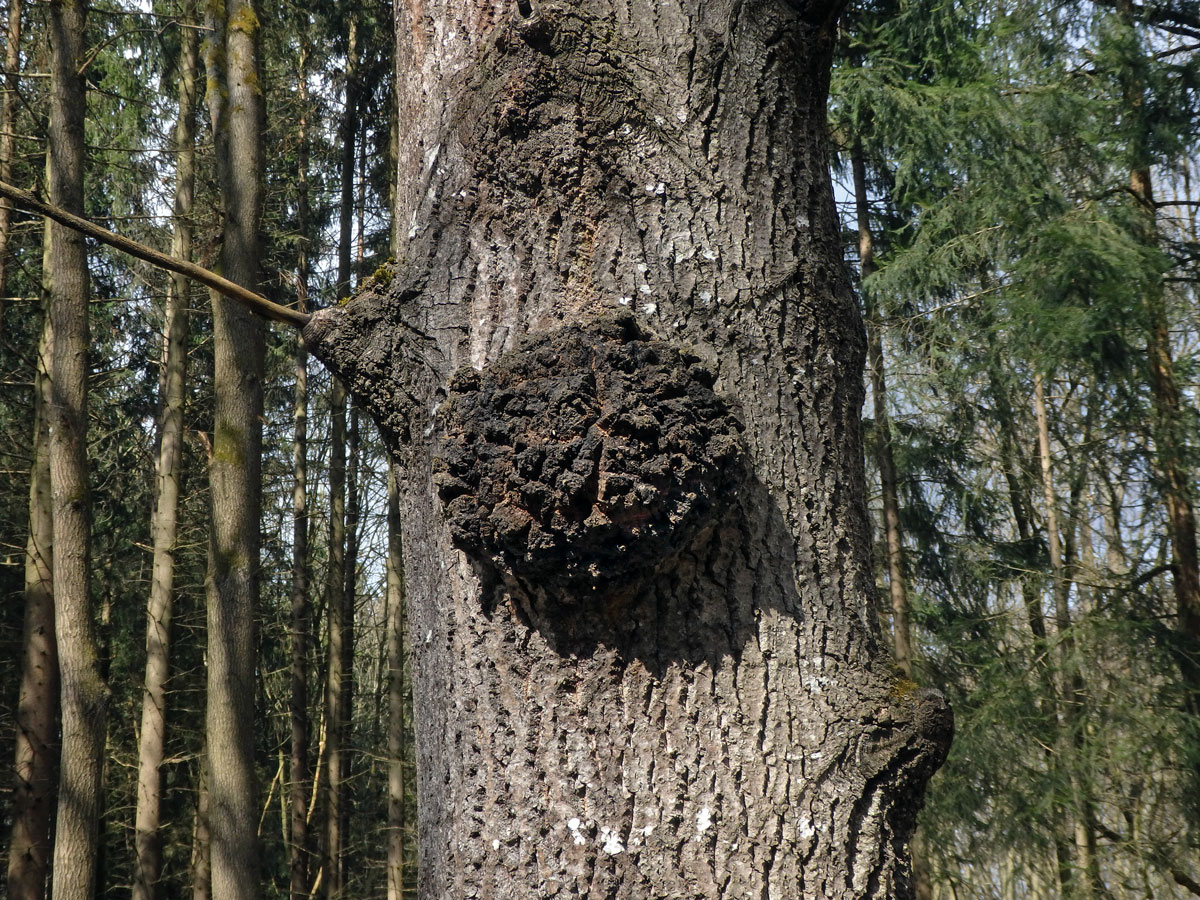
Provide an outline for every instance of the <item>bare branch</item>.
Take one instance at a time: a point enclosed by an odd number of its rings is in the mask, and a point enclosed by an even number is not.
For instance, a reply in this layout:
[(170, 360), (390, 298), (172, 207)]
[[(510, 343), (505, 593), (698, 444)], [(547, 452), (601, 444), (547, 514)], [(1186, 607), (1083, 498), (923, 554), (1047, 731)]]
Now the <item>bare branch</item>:
[(103, 228), (87, 220), (44, 202), (31, 193), (0, 181), (0, 195), (8, 198), (21, 208), (50, 218), (85, 235), (158, 267), (184, 275), (239, 303), (251, 311), (268, 319), (285, 323), (302, 329), (310, 318), (309, 314), (274, 303), (265, 297), (196, 264), (170, 256)]

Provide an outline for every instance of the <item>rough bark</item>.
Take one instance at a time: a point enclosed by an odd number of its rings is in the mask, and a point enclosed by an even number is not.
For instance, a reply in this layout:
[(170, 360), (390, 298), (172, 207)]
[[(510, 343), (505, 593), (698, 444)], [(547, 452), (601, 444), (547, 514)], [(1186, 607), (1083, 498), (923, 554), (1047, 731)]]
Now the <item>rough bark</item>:
[[(89, 336), (89, 281), (86, 250), (82, 235), (48, 221), (44, 239), (50, 242), (48, 298), (53, 337), (50, 355), (49, 447), (54, 539), (53, 570), (55, 621), (60, 673), (61, 745), (52, 892), (56, 900), (91, 900), (96, 878), (107, 694), (101, 671), (90, 585), (90, 494), (87, 459), (87, 391)], [(51, 82), (48, 172), (50, 202), (72, 213), (83, 213), (85, 83), (83, 73), (86, 1), (56, 0), (49, 5), (48, 23), (51, 52)]]
[[(207, 747), (212, 893), (215, 900), (248, 899), (259, 895), (258, 805), (254, 759), (257, 578), (259, 563), (259, 523), (263, 393), (264, 340), (261, 323), (245, 309), (214, 293), (212, 297), (214, 337), (214, 423), (210, 480), (212, 521), (207, 582), (208, 630)], [(259, 24), (254, 4), (242, 0), (209, 5), (210, 44), (207, 49), (208, 95), (223, 210), (221, 268), (227, 278), (250, 289), (258, 286), (259, 230), (262, 208), (262, 147), (263, 101), (258, 75), (257, 52)]]
[[(305, 338), (377, 420), (399, 465), (418, 730), (421, 897), (909, 897), (906, 845), (925, 784), (949, 745), (951, 718), (942, 697), (898, 683), (880, 646), (873, 610), (859, 421), (865, 345), (840, 254), (823, 123), (835, 4), (669, 0), (652, 8), (615, 2), (424, 3), (397, 6), (401, 122), (398, 177), (402, 260), (345, 306), (315, 314)], [(706, 404), (739, 424), (711, 435), (697, 434), (693, 404)], [(489, 450), (477, 468), (452, 472), (463, 445)], [(614, 560), (623, 552), (638, 563), (624, 581)], [(703, 447), (707, 457), (683, 459), (680, 446)]]
[[(139, 764), (135, 829), (136, 862), (132, 895), (135, 900), (154, 900), (161, 871), (162, 855), (160, 834), (163, 762), (166, 737), (166, 708), (178, 509), (183, 450), (188, 318), (190, 283), (186, 277), (172, 273), (166, 298), (161, 414), (157, 468), (156, 504), (151, 525), (153, 540), (151, 589), (147, 607), (146, 662), (139, 745)], [(177, 164), (173, 205), (174, 226), (171, 251), (174, 257), (190, 260), (192, 239), (190, 220), (195, 182), (194, 115), (198, 61), (198, 40), (195, 28), (183, 27), (179, 67), (178, 116), (174, 136)]]
[(405, 698), (404, 659), (405, 649), (403, 555), (399, 490), (395, 474), (389, 465), (388, 482), (388, 551), (386, 563), (387, 583), (386, 625), (388, 670), (387, 690), (388, 702), (388, 770), (387, 875), (387, 900), (402, 900), (404, 881), (404, 839), (406, 823), (405, 788)]
[(7, 871), (7, 896), (13, 900), (41, 900), (45, 897), (51, 858), (50, 824), (54, 804), (58, 749), (59, 693), (57, 646), (55, 635), (52, 560), (53, 527), (49, 462), (47, 408), (50, 402), (48, 349), (53, 343), (49, 316), (44, 318), (34, 375), (32, 463), (30, 477), (29, 519), (25, 566), (25, 610), (22, 643), (22, 663), (16, 722), (12, 820)]

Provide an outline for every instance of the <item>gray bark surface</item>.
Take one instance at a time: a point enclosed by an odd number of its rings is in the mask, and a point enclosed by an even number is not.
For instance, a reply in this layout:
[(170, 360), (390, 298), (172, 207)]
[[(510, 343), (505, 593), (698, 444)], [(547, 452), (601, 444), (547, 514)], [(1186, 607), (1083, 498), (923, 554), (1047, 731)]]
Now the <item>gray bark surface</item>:
[(15, 782), (12, 801), (12, 826), (8, 848), (7, 895), (10, 900), (43, 900), (51, 862), (50, 828), (54, 806), (58, 757), (59, 690), (52, 569), (53, 526), (48, 445), (49, 364), (48, 351), (53, 342), (48, 316), (44, 320), (34, 375), (32, 462), (30, 476), (29, 520), (25, 566), (25, 609), (22, 642), (22, 666), (16, 718), (14, 765)]
[[(44, 275), (48, 283), (48, 314), (51, 320), (49, 430), (50, 470), (53, 516), (53, 574), (55, 621), (60, 674), (61, 746), (51, 894), (57, 900), (91, 900), (98, 866), (98, 825), (102, 807), (103, 755), (108, 692), (101, 673), (90, 581), (90, 492), (87, 457), (87, 380), (89, 372), (89, 273), (83, 235), (48, 221), (44, 239), (50, 243)], [(48, 19), (51, 53), (51, 83), (48, 166), (49, 202), (77, 215), (83, 213), (85, 149), (84, 138), (85, 90), (84, 77), (86, 0), (53, 0)]]
[[(208, 766), (208, 815), (212, 897), (216, 900), (250, 900), (260, 895), (257, 784), (254, 766), (256, 673), (256, 614), (258, 590), (264, 343), (262, 323), (244, 308), (214, 293), (212, 297), (214, 337), (214, 418), (210, 480), (212, 518), (206, 591), (208, 612), (206, 733)], [(207, 15), (214, 34), (207, 49), (208, 92), (223, 210), (221, 269), (228, 279), (251, 289), (258, 286), (263, 159), (263, 102), (257, 60), (259, 22), (253, 2), (231, 0), (224, 4), (211, 4)]]
[[(899, 680), (881, 650), (874, 616), (859, 423), (865, 340), (841, 256), (828, 173), (824, 105), (837, 4), (768, 2), (456, 3), (429, 1), (398, 5), (399, 108), (400, 263), (366, 285), (348, 305), (315, 313), (305, 339), (377, 421), (399, 466), (417, 722), (421, 897), (909, 897), (911, 888), (906, 846), (926, 783), (947, 750), (953, 725), (943, 698)], [(685, 409), (704, 389), (738, 424), (714, 443)], [(477, 465), (462, 465), (466, 445), (481, 450)]]

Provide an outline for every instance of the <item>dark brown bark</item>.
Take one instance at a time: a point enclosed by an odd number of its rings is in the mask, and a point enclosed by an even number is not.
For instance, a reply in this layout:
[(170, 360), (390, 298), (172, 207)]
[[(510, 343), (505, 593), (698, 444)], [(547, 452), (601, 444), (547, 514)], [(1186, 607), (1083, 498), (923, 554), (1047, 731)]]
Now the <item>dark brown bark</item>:
[[(207, 675), (207, 744), (212, 893), (215, 900), (249, 900), (259, 895), (258, 805), (254, 764), (257, 577), (258, 573), (264, 347), (262, 323), (243, 308), (214, 293), (212, 297), (214, 337), (214, 421), (210, 475), (212, 523), (209, 542)], [(207, 49), (208, 95), (223, 210), (221, 269), (230, 280), (252, 289), (259, 285), (259, 234), (262, 206), (262, 147), (263, 103), (257, 61), (259, 23), (254, 5), (244, 0), (209, 5), (206, 22), (212, 30)]]
[(25, 610), (22, 643), (22, 664), (16, 721), (12, 822), (7, 871), (7, 895), (10, 900), (41, 900), (45, 897), (51, 862), (50, 828), (55, 799), (58, 748), (59, 686), (52, 572), (53, 524), (50, 481), (47, 410), (50, 401), (48, 351), (53, 342), (49, 318), (45, 316), (34, 375), (32, 463), (30, 475), (29, 521), (25, 565)]
[[(368, 285), (349, 305), (315, 314), (305, 338), (378, 422), (399, 464), (419, 744), (421, 896), (909, 897), (906, 845), (926, 782), (950, 743), (951, 719), (941, 696), (899, 685), (879, 647), (870, 572), (859, 422), (865, 349), (860, 318), (844, 273), (827, 167), (824, 100), (834, 33), (831, 4), (666, 2), (651, 9), (609, 2), (446, 5), (437, 1), (397, 7), (401, 131), (398, 175), (402, 265)], [(473, 468), (464, 447), (484, 451)]]
[[(90, 585), (90, 493), (86, 453), (89, 328), (88, 318), (89, 282), (86, 251), (82, 235), (49, 221), (44, 236), (51, 246), (46, 273), (53, 338), (50, 353), (49, 449), (54, 531), (53, 570), (55, 621), (60, 670), (61, 748), (52, 891), (55, 900), (91, 900), (96, 878), (107, 694), (101, 671)], [(85, 87), (83, 73), (86, 3), (81, 0), (52, 0), (48, 20), (51, 54), (51, 83), (48, 169), (50, 202), (78, 215), (83, 209)]]
[[(135, 831), (136, 862), (132, 895), (135, 900), (154, 900), (162, 864), (161, 836), (162, 770), (166, 737), (166, 711), (178, 509), (183, 452), (186, 363), (190, 281), (176, 272), (169, 283), (165, 311), (165, 327), (156, 501), (152, 524), (153, 546), (151, 591), (147, 606), (146, 664), (139, 745), (139, 768)], [(194, 114), (198, 65), (198, 36), (194, 27), (184, 27), (179, 65), (178, 114), (174, 138), (177, 164), (173, 216), (172, 256), (189, 260), (192, 244), (191, 221), (195, 177)], [(191, 22), (195, 13), (184, 13)]]

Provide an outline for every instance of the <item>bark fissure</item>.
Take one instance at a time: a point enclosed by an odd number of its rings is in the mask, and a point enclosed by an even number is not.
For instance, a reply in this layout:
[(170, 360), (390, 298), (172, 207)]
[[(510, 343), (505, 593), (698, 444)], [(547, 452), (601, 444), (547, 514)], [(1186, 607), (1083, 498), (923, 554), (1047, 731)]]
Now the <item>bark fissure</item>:
[[(620, 2), (538, 3), (526, 18), (513, 6), (451, 9), (436, 1), (398, 10), (399, 56), (413, 76), (397, 93), (412, 127), (397, 142), (402, 230), (398, 266), (368, 283), (348, 305), (315, 314), (305, 339), (378, 422), (399, 467), (418, 728), (422, 896), (902, 897), (909, 889), (904, 848), (924, 785), (949, 745), (949, 713), (940, 697), (899, 686), (880, 652), (873, 611), (859, 428), (865, 340), (841, 260), (824, 144), (824, 93), (833, 32), (806, 18), (816, 6), (775, 3), (703, 4), (671, 1), (647, 15)], [(563, 540), (564, 556), (531, 557), (534, 511), (552, 542), (599, 509), (611, 429), (555, 464), (553, 485), (562, 503), (500, 502), (519, 488), (499, 487), (479, 457), (554, 447), (554, 417), (527, 434), (522, 451), (509, 442), (524, 414), (489, 400), (487, 417), (462, 416), (463, 406), (502, 386), (515, 361), (551, 347), (550, 361), (586, 381), (589, 370), (553, 338), (575, 330), (599, 342), (613, 316), (631, 317), (648, 341), (710, 373), (707, 390), (738, 415), (739, 478), (717, 477), (703, 513), (653, 547), (651, 563), (593, 586), (590, 568), (605, 572), (600, 534)], [(659, 397), (644, 408), (661, 434), (670, 400)], [(620, 402), (637, 412), (637, 390), (624, 390)], [(668, 462), (664, 473), (679, 479), (687, 467)], [(467, 435), (475, 425), (510, 437)], [(683, 493), (705, 493), (683, 476)], [(542, 375), (521, 372), (527, 390)]]

